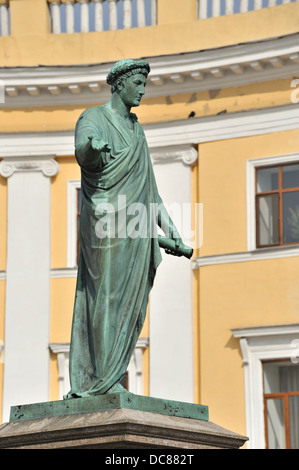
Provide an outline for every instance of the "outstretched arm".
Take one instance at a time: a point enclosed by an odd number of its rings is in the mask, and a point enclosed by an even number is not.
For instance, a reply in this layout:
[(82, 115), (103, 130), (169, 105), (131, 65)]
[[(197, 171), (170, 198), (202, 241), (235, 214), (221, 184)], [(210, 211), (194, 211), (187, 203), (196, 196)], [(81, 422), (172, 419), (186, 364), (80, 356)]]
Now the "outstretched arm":
[(75, 151), (76, 157), (80, 166), (91, 169), (99, 167), (106, 163), (105, 159), (108, 158), (108, 155), (111, 149), (104, 139), (99, 128), (92, 120), (87, 118), (84, 114), (80, 116), (76, 126), (75, 139)]

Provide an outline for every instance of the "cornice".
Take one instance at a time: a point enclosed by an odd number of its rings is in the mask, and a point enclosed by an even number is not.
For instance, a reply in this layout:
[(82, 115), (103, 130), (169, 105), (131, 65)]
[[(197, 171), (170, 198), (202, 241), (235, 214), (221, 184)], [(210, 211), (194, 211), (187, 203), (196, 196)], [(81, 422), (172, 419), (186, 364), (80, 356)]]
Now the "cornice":
[[(159, 161), (158, 155), (162, 149), (166, 156), (169, 149), (169, 155), (177, 160), (180, 149), (174, 149), (175, 146), (188, 146), (205, 142), (230, 139), (285, 131), (299, 128), (299, 121), (298, 104), (290, 104), (290, 105), (229, 114), (195, 118), (163, 123), (147, 124), (143, 126), (150, 150), (151, 155)], [(69, 156), (74, 154), (74, 131), (54, 132), (0, 134), (1, 144), (0, 157), (9, 160), (19, 156), (29, 158), (43, 156)], [(194, 151), (190, 149), (190, 153), (185, 154), (187, 160), (195, 156)]]
[(194, 258), (193, 263), (193, 269), (197, 269), (208, 266), (227, 264), (248, 262), (275, 259), (294, 257), (298, 257), (299, 253), (299, 246), (290, 246), (288, 247), (282, 247), (259, 249), (250, 251), (235, 253), (231, 253), (215, 255), (205, 256), (201, 256)]
[(258, 327), (254, 327), (231, 329), (232, 333), (235, 338), (255, 338), (269, 336), (277, 336), (295, 334), (299, 334), (299, 324), (275, 325), (270, 325)]
[[(49, 348), (54, 354), (65, 353), (63, 354), (68, 354), (70, 350), (70, 343), (51, 343), (49, 344)], [(135, 347), (138, 348), (145, 349), (149, 344), (149, 338), (147, 337), (140, 337), (138, 339)], [(0, 343), (0, 349), (1, 347), (1, 341)]]
[[(149, 76), (146, 97), (148, 98), (232, 87), (258, 82), (298, 76), (299, 50), (299, 33), (286, 36), (255, 42), (196, 52), (145, 58), (150, 62), (151, 72)], [(0, 79), (4, 82), (5, 92), (5, 103), (1, 104), (2, 107), (22, 107), (88, 104), (92, 105), (104, 102), (110, 97), (110, 88), (106, 83), (106, 76), (113, 63), (105, 63), (86, 66), (79, 65), (60, 67), (49, 67), (45, 66), (35, 67), (0, 68)]]

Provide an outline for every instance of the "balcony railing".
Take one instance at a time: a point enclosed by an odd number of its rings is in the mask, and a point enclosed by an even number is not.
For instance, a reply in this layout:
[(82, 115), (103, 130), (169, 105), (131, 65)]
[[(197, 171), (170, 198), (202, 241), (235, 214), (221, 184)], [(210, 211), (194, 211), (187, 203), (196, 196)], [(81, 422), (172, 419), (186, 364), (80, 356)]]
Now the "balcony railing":
[(197, 0), (197, 18), (202, 19), (220, 16), (225, 15), (229, 15), (251, 11), (283, 4), (291, 3), (298, 0)]
[(50, 8), (51, 26), (51, 30), (55, 35), (64, 32), (68, 33), (79, 32), (86, 32), (123, 29), (135, 27), (142, 27), (152, 25), (156, 25), (156, 4), (157, 0), (94, 0), (90, 1), (84, 0), (73, 0), (63, 3), (59, 0), (48, 0)]
[[(65, 33), (84, 32), (102, 31), (142, 27), (159, 24), (159, 18), (157, 18), (157, 4), (160, 0), (47, 0), (49, 8), (50, 27), (50, 31), (55, 34)], [(197, 19), (204, 19), (219, 16), (235, 14), (294, 2), (299, 0), (195, 0), (197, 7)], [(9, 0), (0, 0), (0, 36), (6, 36), (10, 34), (10, 15)], [(182, 0), (182, 7), (183, 9), (184, 0)]]

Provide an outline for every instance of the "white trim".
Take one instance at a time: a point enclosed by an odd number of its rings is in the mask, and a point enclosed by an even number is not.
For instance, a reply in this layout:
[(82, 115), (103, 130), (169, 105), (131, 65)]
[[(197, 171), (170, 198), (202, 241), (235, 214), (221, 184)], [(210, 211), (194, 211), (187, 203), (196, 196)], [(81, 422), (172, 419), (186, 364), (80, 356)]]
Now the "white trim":
[[(148, 124), (143, 126), (151, 152), (158, 148), (164, 147), (199, 143), (273, 133), (299, 128), (299, 120), (298, 105), (291, 104), (284, 106), (236, 113), (162, 123)], [(67, 156), (74, 155), (74, 130), (62, 132), (0, 134), (1, 142), (0, 158), (13, 158), (17, 156), (24, 156), (28, 157), (45, 155), (60, 156)]]
[(167, 163), (171, 162), (180, 161), (187, 165), (192, 165), (197, 161), (198, 157), (198, 152), (195, 148), (190, 145), (182, 145), (178, 146), (173, 146), (167, 147), (157, 148), (150, 150), (150, 154), (153, 164), (158, 163)]
[[(67, 268), (75, 268), (77, 264), (77, 189), (81, 188), (81, 180), (68, 180), (67, 185)], [(60, 277), (59, 275), (55, 277)]]
[(294, 352), (299, 343), (299, 323), (292, 325), (281, 325), (246, 328), (235, 329), (231, 330), (234, 337), (240, 339), (241, 348), (243, 359), (245, 387), (246, 418), (247, 434), (249, 438), (247, 446), (250, 449), (265, 449), (265, 432), (264, 423), (262, 362), (266, 360), (273, 360), (288, 359), (291, 361), (294, 356)]
[(43, 156), (51, 154), (51, 156), (63, 156), (74, 155), (74, 131), (52, 132), (20, 133), (14, 133), (0, 134), (1, 140), (0, 158), (12, 158), (22, 156), (29, 158), (33, 156)]
[(215, 255), (198, 257), (193, 260), (193, 269), (198, 269), (202, 267), (207, 266), (231, 263), (247, 262), (265, 260), (282, 258), (295, 257), (299, 256), (299, 246), (284, 246), (272, 248), (265, 248), (252, 251), (244, 252)]
[(294, 104), (283, 106), (263, 109), (236, 113), (184, 120), (172, 122), (147, 125), (143, 126), (150, 147), (157, 147), (165, 145), (177, 145), (189, 143), (196, 144), (206, 142), (259, 135), (266, 134), (299, 128), (299, 119), (298, 106)]
[(6, 271), (0, 271), (0, 282), (2, 280), (6, 280)]
[(273, 156), (268, 156), (266, 157), (248, 160), (246, 163), (246, 189), (247, 211), (247, 245), (248, 251), (255, 250), (256, 248), (256, 228), (255, 205), (255, 169), (259, 167), (265, 166), (278, 165), (285, 163), (290, 163), (294, 162), (299, 161), (299, 153), (294, 154), (288, 154)]
[[(148, 80), (147, 97), (166, 96), (229, 87), (235, 87), (245, 84), (291, 77), (296, 76), (299, 47), (298, 34), (293, 34), (283, 37), (275, 38), (259, 41), (222, 47), (203, 51), (146, 58), (151, 66), (151, 72)], [(5, 82), (6, 92), (6, 102), (1, 105), (5, 107), (36, 106), (72, 104), (95, 104), (106, 101), (110, 95), (110, 90), (106, 83), (106, 76), (114, 63), (97, 64), (56, 67), (43, 66), (37, 67), (0, 68), (1, 78)], [(34, 88), (35, 95), (31, 96)], [(75, 89), (77, 94), (71, 93)]]
[(73, 267), (75, 268), (56, 268), (51, 269), (51, 277), (52, 279), (63, 278), (76, 278), (77, 276), (77, 268)]
[(59, 164), (51, 157), (53, 156), (44, 155), (42, 156), (36, 156), (28, 158), (20, 157), (9, 158), (8, 161), (5, 157), (0, 163), (0, 175), (6, 178), (10, 177), (16, 172), (31, 172), (42, 171), (44, 176), (51, 177), (56, 175), (59, 171)]

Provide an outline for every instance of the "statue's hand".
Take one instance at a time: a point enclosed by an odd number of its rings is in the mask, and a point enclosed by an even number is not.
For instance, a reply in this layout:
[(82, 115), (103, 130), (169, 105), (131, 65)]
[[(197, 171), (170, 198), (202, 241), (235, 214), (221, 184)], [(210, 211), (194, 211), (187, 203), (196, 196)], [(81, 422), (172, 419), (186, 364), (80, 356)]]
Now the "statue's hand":
[(95, 150), (105, 152), (110, 152), (111, 149), (109, 145), (102, 139), (98, 139), (92, 136), (89, 136), (88, 138), (90, 142), (90, 144), (93, 150)]
[(170, 233), (170, 237), (175, 243), (175, 250), (167, 249), (164, 251), (168, 254), (170, 254), (174, 256), (182, 256), (182, 254), (181, 254), (176, 251), (180, 246), (181, 245), (183, 245), (183, 242), (179, 234), (176, 229), (173, 229)]

